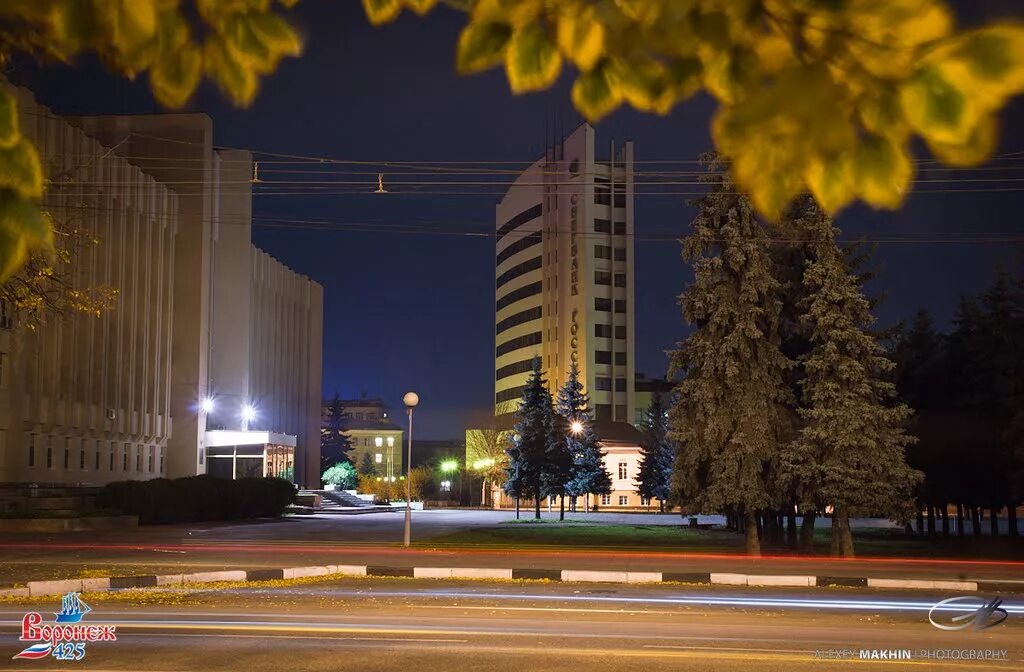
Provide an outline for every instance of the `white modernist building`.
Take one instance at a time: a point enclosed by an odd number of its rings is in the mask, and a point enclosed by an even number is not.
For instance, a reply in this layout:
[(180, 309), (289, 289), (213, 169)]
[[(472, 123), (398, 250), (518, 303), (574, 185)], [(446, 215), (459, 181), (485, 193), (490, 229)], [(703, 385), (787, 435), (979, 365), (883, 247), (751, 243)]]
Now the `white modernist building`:
[[(215, 150), (211, 120), (201, 113), (62, 119), (35, 102), (27, 90), (12, 89), (17, 97), (22, 129), (38, 146), (48, 174), (63, 176), (49, 188), (45, 203), (55, 217), (75, 217), (79, 226), (98, 241), (87, 257), (74, 260), (78, 282), (110, 285), (118, 290), (115, 308), (98, 317), (82, 314), (58, 316), (33, 333), (20, 327), (17, 316), (5, 311), (0, 328), (0, 482), (92, 483), (213, 473), (289, 476), (302, 485), (319, 485), (319, 441), (322, 340), (322, 287), (255, 248), (251, 241), (251, 157), (247, 152)], [(214, 431), (238, 431), (231, 447)], [(237, 460), (237, 453), (260, 454), (258, 470), (254, 460)], [(223, 470), (230, 461), (243, 469)]]

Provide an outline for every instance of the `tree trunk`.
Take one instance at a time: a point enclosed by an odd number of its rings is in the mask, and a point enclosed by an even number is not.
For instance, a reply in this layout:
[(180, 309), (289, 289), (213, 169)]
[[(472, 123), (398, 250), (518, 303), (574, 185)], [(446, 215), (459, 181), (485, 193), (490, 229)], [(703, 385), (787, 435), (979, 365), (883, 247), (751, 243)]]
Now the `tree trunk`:
[(979, 507), (975, 506), (971, 506), (971, 512), (973, 533), (975, 537), (981, 537), (981, 524)]
[(1012, 502), (1007, 504), (1008, 531), (1008, 535), (1012, 537), (1018, 537), (1019, 535), (1017, 524), (1016, 509), (1016, 504)]
[(541, 520), (541, 495), (538, 493), (535, 497), (535, 512), (534, 510), (536, 520)]
[(796, 523), (796, 513), (794, 509), (790, 509), (787, 514), (787, 544), (791, 549), (795, 549), (798, 544), (798, 537)]
[(800, 533), (800, 549), (805, 552), (813, 552), (814, 540), (814, 530), (816, 515), (815, 509), (809, 509), (802, 517)]
[(584, 496), (584, 509), (585, 513), (589, 513), (590, 509), (590, 502), (589, 498), (591, 493), (584, 493), (583, 498)]
[(944, 502), (941, 507), (940, 512), (942, 523), (942, 532), (943, 536), (948, 538), (950, 535), (949, 523), (948, 508), (948, 504)]
[(957, 530), (957, 536), (962, 538), (965, 534), (964, 525), (965, 520), (964, 515), (964, 506), (962, 503), (958, 503), (957, 506), (956, 520)]
[(934, 538), (936, 534), (935, 507), (929, 503), (927, 507), (927, 520), (928, 534), (929, 538)]
[(515, 516), (517, 520), (520, 518), (520, 499), (518, 495), (515, 498)]
[(481, 493), (481, 508), (486, 508), (487, 506), (486, 500), (487, 484), (487, 478), (482, 479)]
[(995, 505), (990, 507), (991, 515), (990, 522), (990, 526), (991, 536), (995, 538), (999, 536), (998, 523), (998, 517), (999, 507)]
[(839, 516), (839, 510), (837, 506), (833, 510), (831, 521), (830, 546), (829, 554), (838, 558), (841, 552), (841, 531), (840, 527), (841, 523)]
[(565, 516), (565, 498), (563, 494), (560, 498), (560, 503), (559, 520), (564, 522)]
[(841, 531), (840, 542), (840, 552), (842, 557), (849, 558), (854, 557), (854, 546), (852, 536), (852, 531), (850, 527), (848, 513), (845, 509), (842, 511), (840, 533)]
[(756, 512), (751, 509), (747, 509), (745, 515), (746, 553), (751, 556), (760, 556), (760, 542), (758, 534), (758, 524)]

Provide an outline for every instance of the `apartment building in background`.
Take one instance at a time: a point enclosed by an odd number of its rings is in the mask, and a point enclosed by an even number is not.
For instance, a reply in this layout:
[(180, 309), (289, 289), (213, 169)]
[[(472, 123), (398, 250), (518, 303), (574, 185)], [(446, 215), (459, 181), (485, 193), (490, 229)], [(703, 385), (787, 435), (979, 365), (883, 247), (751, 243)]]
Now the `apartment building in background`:
[(565, 382), (571, 363), (576, 363), (598, 422), (632, 422), (634, 415), (634, 364), (633, 143), (609, 143), (605, 160), (599, 160), (594, 129), (585, 123), (519, 175), (496, 208), (495, 294), (495, 414), (506, 417), (516, 409), (535, 356), (539, 358), (552, 391)]
[[(389, 478), (393, 477), (398, 478), (403, 474), (404, 464), (405, 446), (403, 442), (404, 428), (391, 419), (390, 410), (381, 399), (362, 397), (358, 399), (340, 400), (346, 429), (345, 434), (351, 442), (349, 458), (356, 467), (360, 466), (368, 454), (380, 476)], [(322, 421), (325, 428), (328, 422), (331, 400), (324, 400), (322, 407)]]
[(51, 181), (44, 204), (55, 217), (73, 218), (76, 225), (99, 242), (73, 264), (78, 282), (116, 287), (116, 306), (98, 317), (82, 314), (56, 316), (34, 332), (21, 328), (16, 315), (4, 314), (0, 336), (0, 482), (96, 484), (112, 481), (213, 473), (227, 476), (278, 475), (318, 487), (323, 288), (251, 245), (252, 157), (246, 152), (214, 149), (212, 120), (201, 114), (60, 118), (35, 101), (27, 90), (11, 87), (18, 101), (22, 131), (36, 143)]

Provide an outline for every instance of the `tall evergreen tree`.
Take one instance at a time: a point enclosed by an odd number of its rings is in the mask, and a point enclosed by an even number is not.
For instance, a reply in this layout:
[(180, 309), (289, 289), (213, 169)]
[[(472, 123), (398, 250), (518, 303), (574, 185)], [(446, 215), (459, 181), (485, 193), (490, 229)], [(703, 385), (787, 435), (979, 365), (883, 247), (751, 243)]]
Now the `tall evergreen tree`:
[(670, 376), (682, 374), (679, 394), (670, 411), (670, 436), (678, 445), (673, 487), (685, 511), (736, 511), (744, 523), (747, 553), (760, 554), (757, 511), (780, 506), (773, 469), (778, 447), (786, 442), (789, 430), (786, 406), (791, 396), (783, 376), (791, 363), (780, 350), (778, 339), (780, 304), (766, 233), (758, 223), (747, 197), (738, 193), (718, 162), (711, 158), (704, 181), (712, 183), (712, 192), (698, 201), (699, 211), (692, 224), (693, 233), (683, 242), (683, 257), (694, 265), (694, 282), (683, 292), (681, 303), (686, 321), (697, 328), (670, 356)]
[(643, 429), (644, 437), (641, 443), (641, 456), (636, 483), (638, 493), (644, 498), (658, 500), (660, 511), (665, 512), (665, 504), (671, 493), (672, 472), (675, 461), (675, 448), (668, 435), (667, 409), (660, 394), (655, 392), (643, 420)]
[[(507, 449), (509, 459), (505, 492), (517, 498), (535, 498), (535, 518), (540, 519), (541, 498), (555, 485), (551, 476), (553, 471), (549, 464), (552, 454), (551, 445), (558, 442), (552, 398), (542, 374), (539, 358), (534, 358), (532, 371), (527, 380), (514, 425), (514, 435)], [(564, 487), (565, 479), (560, 486)]]
[(326, 421), (321, 430), (321, 460), (323, 471), (339, 463), (352, 463), (348, 453), (352, 447), (350, 438), (346, 435), (347, 425), (339, 395), (335, 393), (328, 406)]
[(357, 469), (358, 474), (362, 476), (378, 476), (379, 472), (371, 454), (367, 452), (363, 454)]
[(833, 506), (832, 553), (852, 557), (854, 550), (848, 519), (852, 515), (888, 514), (903, 510), (921, 474), (907, 466), (904, 452), (911, 440), (902, 427), (912, 411), (905, 404), (893, 404), (894, 385), (885, 378), (893, 366), (882, 347), (868, 331), (873, 320), (868, 300), (863, 296), (858, 281), (845, 264), (831, 219), (814, 204), (808, 204), (795, 224), (810, 231), (813, 254), (802, 277), (808, 293), (803, 307), (812, 349), (804, 358), (803, 401), (800, 411), (802, 423), (797, 437), (783, 454), (783, 471), (810, 476), (817, 484), (817, 496)]
[(579, 379), (578, 366), (573, 362), (566, 381), (557, 394), (556, 411), (561, 419), (561, 424), (565, 431), (565, 445), (571, 460), (571, 470), (564, 493), (574, 500), (582, 495), (585, 499), (585, 508), (589, 511), (589, 495), (610, 494), (613, 488), (611, 478), (604, 464), (604, 452), (599, 445), (589, 404), (589, 397)]

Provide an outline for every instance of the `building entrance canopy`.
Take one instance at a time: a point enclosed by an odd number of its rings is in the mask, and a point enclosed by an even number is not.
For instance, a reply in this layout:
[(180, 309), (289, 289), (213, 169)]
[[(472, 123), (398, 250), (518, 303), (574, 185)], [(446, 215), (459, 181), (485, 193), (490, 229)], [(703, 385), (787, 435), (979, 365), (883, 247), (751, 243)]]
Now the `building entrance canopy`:
[(206, 442), (207, 474), (233, 479), (249, 477), (278, 477), (294, 482), (294, 456), (297, 436), (261, 431), (210, 430), (205, 433)]

